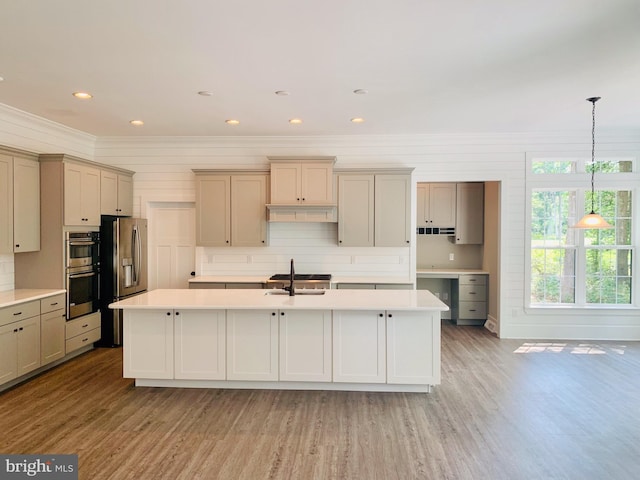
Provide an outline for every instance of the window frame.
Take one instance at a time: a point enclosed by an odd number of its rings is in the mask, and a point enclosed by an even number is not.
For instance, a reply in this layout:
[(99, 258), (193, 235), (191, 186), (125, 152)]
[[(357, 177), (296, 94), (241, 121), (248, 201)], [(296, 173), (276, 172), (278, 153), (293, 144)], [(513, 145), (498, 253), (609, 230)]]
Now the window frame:
[[(632, 160), (632, 172), (601, 173), (595, 172), (595, 190), (627, 190), (632, 192), (632, 220), (631, 243), (628, 247), (621, 245), (604, 245), (596, 247), (586, 247), (584, 231), (579, 230), (575, 246), (567, 245), (556, 247), (575, 249), (576, 260), (575, 267), (575, 303), (564, 303), (542, 304), (532, 303), (532, 200), (534, 191), (574, 191), (576, 195), (576, 221), (582, 217), (586, 194), (591, 190), (591, 174), (587, 169), (591, 164), (591, 151), (578, 154), (565, 152), (557, 154), (547, 152), (541, 153), (527, 152), (526, 159), (525, 243), (526, 248), (524, 288), (525, 286), (525, 310), (531, 310), (537, 313), (554, 310), (637, 310), (640, 306), (640, 245), (640, 153), (616, 152), (608, 152), (596, 156), (596, 160)], [(631, 283), (632, 295), (630, 304), (599, 304), (587, 303), (586, 289), (586, 250), (595, 248), (612, 249), (630, 248), (632, 253), (631, 271), (632, 275)], [(564, 173), (539, 174), (533, 173), (533, 163), (542, 161), (576, 161), (575, 173)]]

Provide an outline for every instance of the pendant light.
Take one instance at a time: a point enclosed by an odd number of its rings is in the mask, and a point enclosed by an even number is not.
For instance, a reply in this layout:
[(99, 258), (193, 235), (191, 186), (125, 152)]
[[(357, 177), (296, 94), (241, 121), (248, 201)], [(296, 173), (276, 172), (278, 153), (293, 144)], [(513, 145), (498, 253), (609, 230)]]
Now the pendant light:
[(592, 103), (592, 157), (591, 168), (591, 212), (585, 216), (575, 225), (571, 228), (588, 229), (596, 229), (613, 228), (604, 218), (595, 212), (594, 204), (595, 204), (594, 184), (595, 166), (595, 103), (602, 97), (592, 97), (585, 99)]

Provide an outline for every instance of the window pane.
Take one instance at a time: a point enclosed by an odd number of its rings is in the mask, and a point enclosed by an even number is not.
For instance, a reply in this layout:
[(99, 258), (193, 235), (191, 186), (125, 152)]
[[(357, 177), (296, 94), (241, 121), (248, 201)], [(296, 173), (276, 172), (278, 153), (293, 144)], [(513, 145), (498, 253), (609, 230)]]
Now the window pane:
[[(606, 173), (623, 173), (632, 172), (633, 160), (605, 159), (600, 160), (596, 159), (595, 164), (595, 172)], [(591, 163), (588, 163), (585, 168), (588, 173), (591, 173), (594, 169)]]
[(586, 271), (587, 303), (598, 304), (631, 304), (631, 275), (632, 253), (631, 249), (586, 249)]
[(532, 249), (532, 256), (531, 302), (536, 304), (575, 303), (575, 249)]
[(532, 173), (537, 174), (545, 174), (568, 173), (576, 173), (576, 161), (562, 160), (564, 161), (532, 161)]
[[(585, 230), (585, 245), (589, 246), (602, 245), (631, 245), (631, 226), (632, 204), (632, 196), (631, 191), (596, 191), (593, 198), (595, 211), (601, 215), (614, 227), (613, 229), (589, 230)], [(590, 191), (585, 194), (585, 211), (590, 211), (592, 195)]]
[(537, 190), (532, 192), (531, 211), (531, 235), (533, 247), (575, 245), (577, 232), (569, 228), (575, 221), (575, 212), (576, 194), (572, 191), (547, 191)]

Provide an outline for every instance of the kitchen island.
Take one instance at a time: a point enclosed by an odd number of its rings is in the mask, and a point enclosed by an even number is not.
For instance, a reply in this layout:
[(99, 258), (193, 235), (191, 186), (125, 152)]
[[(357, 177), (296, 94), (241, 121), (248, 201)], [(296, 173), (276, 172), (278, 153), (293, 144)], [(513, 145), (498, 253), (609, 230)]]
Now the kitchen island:
[(428, 291), (404, 290), (326, 290), (323, 294), (303, 292), (290, 296), (276, 290), (253, 289), (201, 290), (155, 290), (109, 305), (124, 310), (123, 356), (125, 378), (134, 378), (137, 386), (209, 388), (293, 389), (428, 392), (431, 386), (440, 384), (440, 314), (449, 308)]

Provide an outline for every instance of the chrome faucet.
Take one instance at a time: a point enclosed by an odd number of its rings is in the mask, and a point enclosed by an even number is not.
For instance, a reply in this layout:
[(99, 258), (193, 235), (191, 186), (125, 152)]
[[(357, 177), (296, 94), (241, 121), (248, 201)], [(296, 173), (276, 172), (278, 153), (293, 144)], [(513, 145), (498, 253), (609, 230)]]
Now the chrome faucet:
[(290, 283), (289, 287), (284, 287), (284, 290), (289, 292), (289, 296), (294, 296), (295, 294), (294, 281), (295, 274), (294, 267), (294, 260), (292, 257), (290, 265)]

